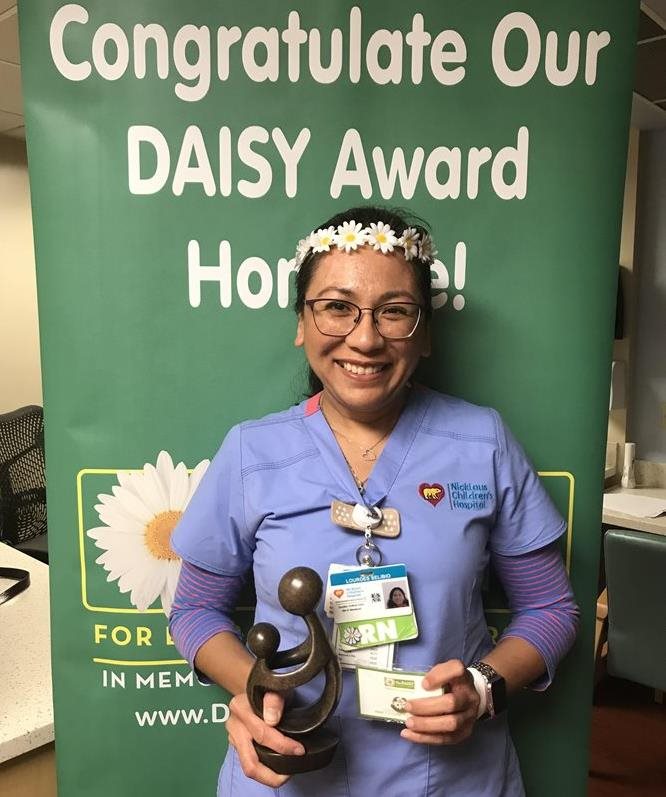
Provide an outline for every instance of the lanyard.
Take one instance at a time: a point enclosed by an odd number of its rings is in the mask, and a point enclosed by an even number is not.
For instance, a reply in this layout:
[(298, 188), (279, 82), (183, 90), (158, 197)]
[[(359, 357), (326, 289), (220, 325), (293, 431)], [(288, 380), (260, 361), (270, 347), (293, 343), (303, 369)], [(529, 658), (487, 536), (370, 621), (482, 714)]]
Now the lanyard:
[(364, 542), (356, 549), (356, 558), (359, 565), (370, 567), (375, 567), (381, 565), (383, 558), (382, 552), (373, 540), (372, 531), (380, 525), (382, 521), (382, 512), (378, 507), (370, 505), (365, 498), (365, 490), (362, 485), (357, 485), (366, 515), (364, 519), (365, 526), (364, 535)]

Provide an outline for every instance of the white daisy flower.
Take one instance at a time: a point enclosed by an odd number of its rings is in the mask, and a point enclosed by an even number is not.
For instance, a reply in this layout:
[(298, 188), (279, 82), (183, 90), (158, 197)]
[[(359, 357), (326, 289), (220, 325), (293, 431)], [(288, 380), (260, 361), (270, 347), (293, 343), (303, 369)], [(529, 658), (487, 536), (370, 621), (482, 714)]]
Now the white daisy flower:
[(309, 253), (312, 243), (312, 233), (305, 238), (298, 241), (295, 257), (295, 265), (298, 270)]
[(121, 593), (130, 593), (130, 603), (142, 612), (148, 609), (159, 597), (164, 611), (169, 616), (182, 561), (170, 546), (171, 535), (208, 467), (210, 460), (202, 460), (189, 475), (182, 461), (175, 468), (170, 454), (161, 450), (155, 466), (147, 462), (142, 471), (117, 473), (118, 484), (112, 487), (112, 495), (102, 494), (98, 496), (100, 502), (95, 508), (103, 526), (90, 529), (86, 532), (104, 552), (95, 560), (108, 572), (107, 581), (117, 581)]
[(337, 234), (335, 238), (335, 242), (339, 250), (344, 249), (347, 253), (358, 248), (366, 243), (366, 236), (361, 223), (357, 223), (353, 221), (345, 222), (337, 228)]
[(419, 244), (419, 259), (425, 261), (433, 260), (438, 253), (434, 246), (434, 241), (430, 235), (426, 234), (421, 240)]
[(344, 643), (350, 646), (357, 645), (361, 640), (361, 634), (357, 627), (350, 626), (344, 629), (343, 634), (343, 639)]
[(371, 223), (368, 233), (368, 242), (372, 245), (374, 249), (383, 253), (392, 252), (398, 240), (389, 224), (381, 222)]
[(330, 251), (330, 247), (334, 244), (335, 233), (335, 229), (332, 225), (325, 229), (319, 229), (311, 235), (312, 249), (314, 253), (318, 253), (326, 251)]
[(397, 244), (404, 249), (405, 259), (409, 261), (414, 257), (418, 257), (419, 246), (418, 248), (420, 233), (415, 228), (409, 227), (403, 231), (402, 235), (398, 240)]

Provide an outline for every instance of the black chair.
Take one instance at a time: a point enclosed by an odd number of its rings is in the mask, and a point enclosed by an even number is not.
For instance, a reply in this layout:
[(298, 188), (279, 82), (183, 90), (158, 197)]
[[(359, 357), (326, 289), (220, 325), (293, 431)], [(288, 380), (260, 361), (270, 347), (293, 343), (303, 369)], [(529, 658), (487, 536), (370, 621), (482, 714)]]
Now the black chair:
[(610, 675), (630, 680), (662, 692), (666, 690), (666, 674), (663, 669), (666, 658), (666, 623), (664, 619), (664, 610), (666, 606), (666, 536), (622, 529), (611, 529), (606, 533), (604, 541), (608, 596), (608, 651), (607, 670)]
[(0, 540), (48, 564), (43, 412), (40, 406), (27, 406), (0, 416)]

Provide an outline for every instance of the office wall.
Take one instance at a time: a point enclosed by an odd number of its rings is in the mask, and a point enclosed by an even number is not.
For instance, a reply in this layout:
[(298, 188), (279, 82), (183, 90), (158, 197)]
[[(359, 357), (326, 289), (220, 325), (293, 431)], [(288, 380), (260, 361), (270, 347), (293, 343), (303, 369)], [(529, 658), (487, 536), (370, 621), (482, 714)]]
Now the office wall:
[[(627, 156), (619, 260), (624, 301), (624, 337), (613, 341), (613, 360), (623, 364), (625, 377), (625, 397), (631, 393), (630, 379), (633, 332), (635, 321), (635, 279), (635, 243), (638, 165), (640, 130), (633, 126), (630, 131)], [(616, 467), (619, 473), (622, 468), (622, 462), (617, 462), (617, 444), (623, 445), (627, 440), (627, 410), (625, 405), (610, 410), (608, 427), (606, 465)]]
[(637, 442), (637, 455), (640, 459), (666, 463), (666, 130), (642, 133), (639, 160), (637, 250), (637, 297), (633, 362), (632, 391), (628, 426), (629, 438)]
[(43, 404), (40, 366), (35, 271), (30, 200), (25, 143), (0, 136), (0, 412), (4, 412), (29, 404)]

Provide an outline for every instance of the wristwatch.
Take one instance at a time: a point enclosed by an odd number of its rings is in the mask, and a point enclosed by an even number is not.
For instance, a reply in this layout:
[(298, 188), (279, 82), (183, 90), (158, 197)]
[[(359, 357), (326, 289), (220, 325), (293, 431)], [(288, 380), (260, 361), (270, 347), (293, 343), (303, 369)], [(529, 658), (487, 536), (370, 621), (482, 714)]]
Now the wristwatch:
[[(471, 673), (474, 679), (475, 686), (478, 690), (478, 684), (482, 682), (485, 693), (485, 701), (481, 701), (485, 703), (485, 712), (480, 715), (479, 719), (491, 719), (506, 709), (506, 688), (505, 679), (494, 670), (494, 668), (485, 662), (478, 660), (469, 665), (467, 669), (474, 672)], [(480, 680), (477, 676), (477, 672), (481, 676)]]

